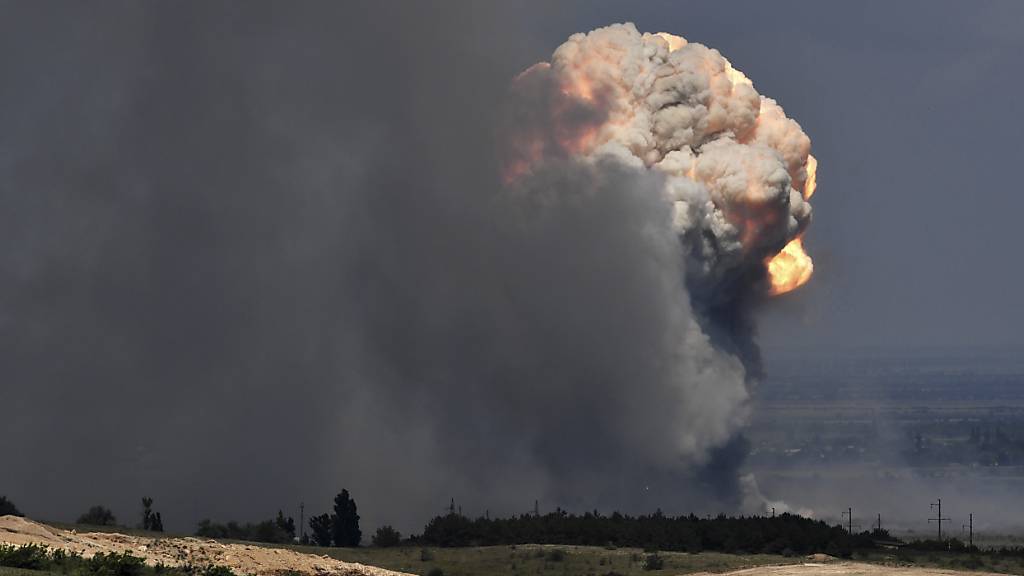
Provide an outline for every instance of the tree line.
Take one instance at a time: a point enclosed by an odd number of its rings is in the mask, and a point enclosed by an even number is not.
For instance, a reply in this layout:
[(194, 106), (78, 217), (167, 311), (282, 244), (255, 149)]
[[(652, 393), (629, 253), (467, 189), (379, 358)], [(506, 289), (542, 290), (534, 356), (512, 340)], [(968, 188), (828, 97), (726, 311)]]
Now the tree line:
[[(977, 547), (968, 546), (958, 540), (899, 542), (886, 531), (878, 529), (851, 534), (840, 526), (787, 513), (776, 516), (719, 516), (702, 518), (695, 515), (668, 516), (659, 511), (649, 515), (603, 514), (597, 511), (577, 515), (559, 508), (548, 514), (530, 513), (503, 518), (480, 517), (470, 518), (457, 512), (453, 504), (447, 513), (431, 519), (420, 534), (405, 538), (389, 524), (378, 528), (371, 539), (372, 545), (379, 547), (405, 545), (451, 547), (533, 544), (629, 547), (658, 551), (753, 553), (793, 555), (823, 552), (834, 556), (849, 557), (853, 551), (873, 548), (882, 543), (899, 545), (902, 550), (938, 550), (973, 553), (980, 552)], [(275, 518), (256, 523), (217, 523), (204, 518), (199, 524), (195, 534), (202, 537), (276, 543), (299, 543), (318, 546), (355, 547), (363, 543), (357, 504), (346, 488), (335, 497), (331, 512), (312, 516), (308, 521), (309, 533), (296, 537), (296, 522), (279, 510)], [(110, 526), (117, 524), (112, 511), (102, 506), (94, 506), (77, 519), (79, 524)], [(152, 510), (153, 498), (144, 497), (139, 528), (153, 531), (163, 531), (161, 514)], [(23, 515), (13, 502), (0, 494), (0, 515)], [(1004, 547), (990, 552), (1005, 556), (1024, 557), (1024, 547)]]
[(853, 549), (872, 548), (876, 541), (892, 539), (885, 530), (850, 535), (841, 527), (791, 514), (782, 514), (775, 517), (753, 516), (700, 518), (694, 515), (667, 516), (659, 511), (649, 515), (630, 516), (619, 513), (604, 515), (596, 511), (578, 515), (558, 509), (552, 513), (518, 515), (507, 518), (469, 518), (453, 512), (430, 519), (421, 535), (409, 540), (418, 544), (448, 547), (526, 544), (545, 544), (632, 547), (666, 551), (795, 554), (822, 552), (837, 556), (849, 556)]
[[(313, 516), (309, 520), (310, 533), (301, 535), (300, 543), (321, 546), (354, 547), (359, 546), (362, 540), (362, 534), (359, 524), (360, 517), (354, 500), (345, 488), (334, 499), (333, 512)], [(241, 524), (232, 521), (224, 525), (205, 519), (200, 522), (196, 535), (202, 537), (247, 540), (262, 542), (281, 543), (296, 541), (296, 526), (293, 518), (284, 516), (279, 510), (277, 518), (253, 524)]]
[[(85, 525), (98, 526), (117, 526), (116, 518), (111, 510), (101, 505), (91, 507), (77, 518), (76, 523)], [(142, 506), (141, 521), (137, 527), (146, 531), (163, 532), (162, 515), (152, 509), (153, 499), (149, 497), (142, 497)], [(14, 503), (5, 496), (0, 495), (0, 515), (24, 516)]]

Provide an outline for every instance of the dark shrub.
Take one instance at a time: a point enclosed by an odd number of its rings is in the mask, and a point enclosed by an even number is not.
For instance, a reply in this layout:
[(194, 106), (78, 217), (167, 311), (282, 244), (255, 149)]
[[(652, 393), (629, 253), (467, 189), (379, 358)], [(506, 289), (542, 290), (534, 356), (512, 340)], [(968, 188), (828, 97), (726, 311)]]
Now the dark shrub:
[(548, 551), (546, 555), (547, 560), (554, 562), (560, 562), (564, 560), (566, 555), (564, 550), (558, 549), (553, 549)]
[(0, 566), (33, 570), (42, 570), (48, 565), (49, 561), (47, 553), (44, 547), (32, 544), (21, 546), (0, 545)]
[(116, 524), (116, 518), (108, 508), (98, 505), (90, 508), (87, 512), (83, 514), (77, 519), (77, 523), (81, 524), (99, 526), (112, 526)]
[(312, 534), (312, 540), (316, 545), (326, 547), (331, 546), (332, 542), (333, 523), (331, 515), (326, 514), (322, 514), (309, 519), (309, 524)]
[(435, 558), (433, 554), (428, 548), (422, 548), (420, 555), (420, 560), (424, 562), (431, 561)]
[(444, 573), (442, 569), (435, 567), (433, 568), (432, 568), (427, 572), (426, 576), (444, 576)]
[(294, 540), (296, 533), (296, 529), (294, 521), (292, 517), (285, 517), (280, 509), (279, 509), (275, 522), (277, 526), (283, 533), (287, 535), (288, 540), (286, 541), (290, 542)]
[(14, 504), (4, 496), (0, 495), (0, 516), (7, 515), (19, 516), (23, 516), (23, 515)]
[(144, 563), (143, 559), (132, 556), (126, 552), (121, 554), (109, 553), (111, 554), (98, 553), (86, 562), (86, 567), (89, 573), (95, 576), (140, 576), (144, 568)]
[(83, 561), (81, 554), (76, 552), (68, 552), (60, 548), (53, 550), (50, 554), (50, 560), (51, 564), (50, 571), (59, 571), (60, 573), (67, 574), (75, 571), (76, 568), (82, 565)]
[(393, 547), (399, 545), (401, 541), (401, 534), (390, 525), (385, 525), (378, 528), (372, 539), (372, 544), (377, 547)]
[(234, 572), (229, 568), (224, 566), (210, 565), (201, 571), (200, 576), (235, 576)]

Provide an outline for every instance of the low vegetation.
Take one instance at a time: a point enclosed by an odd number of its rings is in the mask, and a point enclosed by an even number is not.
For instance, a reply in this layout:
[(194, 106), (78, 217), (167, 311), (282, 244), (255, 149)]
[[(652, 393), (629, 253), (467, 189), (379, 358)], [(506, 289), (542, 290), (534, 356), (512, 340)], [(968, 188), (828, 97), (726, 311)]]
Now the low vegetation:
[(99, 553), (89, 558), (59, 549), (51, 550), (41, 546), (31, 544), (22, 546), (0, 545), (0, 576), (25, 576), (42, 571), (52, 574), (79, 576), (235, 576), (229, 568), (214, 565), (169, 567), (161, 565), (147, 566), (143, 559), (127, 553)]
[(243, 540), (268, 543), (290, 543), (294, 541), (295, 535), (295, 524), (291, 517), (285, 518), (280, 510), (276, 519), (268, 520), (257, 523), (248, 523), (242, 524), (232, 521), (225, 524), (221, 524), (205, 519), (200, 522), (195, 535), (202, 537), (237, 540)]
[(986, 549), (972, 548), (955, 539), (941, 542), (935, 540), (913, 541), (894, 549), (857, 550), (853, 556), (855, 560), (879, 564), (979, 571), (1009, 574), (1024, 574), (1024, 548), (1019, 547), (1015, 548), (1005, 547)]

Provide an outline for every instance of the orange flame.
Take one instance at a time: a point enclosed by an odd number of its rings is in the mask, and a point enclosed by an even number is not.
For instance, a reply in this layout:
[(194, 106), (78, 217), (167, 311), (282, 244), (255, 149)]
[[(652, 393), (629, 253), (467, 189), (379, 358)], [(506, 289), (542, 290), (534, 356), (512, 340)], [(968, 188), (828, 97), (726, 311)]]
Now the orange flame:
[(770, 295), (779, 295), (794, 290), (807, 282), (813, 273), (813, 262), (803, 249), (802, 238), (797, 237), (786, 245), (781, 251), (767, 262), (767, 266), (770, 283)]
[(809, 200), (816, 190), (816, 181), (817, 161), (815, 157), (809, 154), (807, 160), (807, 165), (806, 169), (807, 177), (803, 194), (805, 200)]
[[(769, 293), (773, 296), (782, 294), (792, 291), (806, 283), (811, 278), (813, 271), (813, 261), (804, 250), (801, 237), (797, 237), (791, 241), (777, 254), (766, 262), (770, 284)], [(816, 179), (817, 161), (812, 155), (808, 155), (806, 168), (807, 176), (803, 192), (805, 200), (810, 198), (814, 194), (816, 187)]]

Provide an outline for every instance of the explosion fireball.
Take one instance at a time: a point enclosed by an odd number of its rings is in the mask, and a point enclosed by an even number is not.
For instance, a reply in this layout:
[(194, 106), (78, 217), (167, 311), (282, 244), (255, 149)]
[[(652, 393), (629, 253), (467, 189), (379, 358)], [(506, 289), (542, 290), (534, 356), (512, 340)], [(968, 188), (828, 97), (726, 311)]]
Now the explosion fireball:
[(672, 209), (671, 219), (688, 258), (687, 280), (715, 291), (759, 267), (766, 278), (762, 289), (770, 295), (784, 294), (805, 284), (813, 273), (813, 262), (803, 249), (802, 236), (811, 218), (809, 199), (815, 190), (817, 161), (810, 154), (810, 139), (775, 101), (757, 93), (751, 80), (715, 50), (668, 33), (642, 34), (630, 23), (574, 35), (554, 52), (552, 61), (536, 64), (518, 76), (513, 86), (520, 105), (515, 116), (504, 180), (512, 185), (551, 159), (575, 159), (592, 162), (609, 157), (664, 177), (663, 193)]

